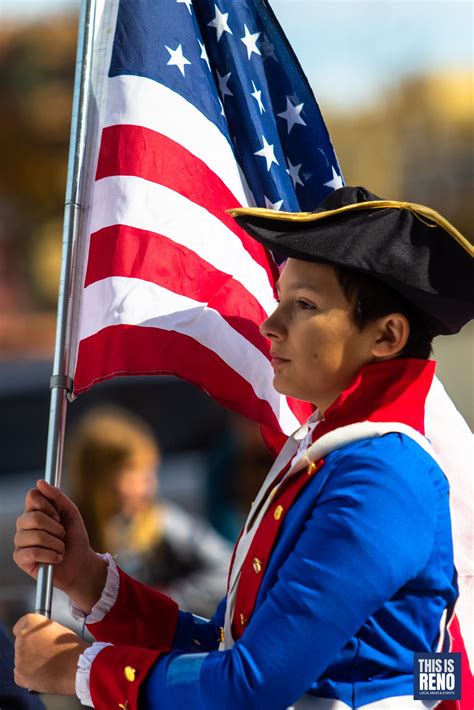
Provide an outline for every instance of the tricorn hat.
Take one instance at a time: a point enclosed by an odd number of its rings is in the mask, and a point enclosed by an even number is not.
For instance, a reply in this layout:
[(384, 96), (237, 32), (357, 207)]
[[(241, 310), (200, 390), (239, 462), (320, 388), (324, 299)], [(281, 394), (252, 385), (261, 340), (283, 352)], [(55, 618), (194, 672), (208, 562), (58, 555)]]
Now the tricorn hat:
[(396, 290), (428, 316), (433, 335), (457, 333), (474, 316), (474, 275), (473, 264), (474, 248), (460, 232), (435, 210), (422, 205), (406, 202), (384, 200), (372, 194), (363, 187), (343, 187), (333, 192), (323, 200), (314, 212), (288, 213), (256, 208), (241, 208), (228, 211), (247, 232), (281, 258), (290, 257), (307, 261), (320, 261), (352, 269), (372, 275)]

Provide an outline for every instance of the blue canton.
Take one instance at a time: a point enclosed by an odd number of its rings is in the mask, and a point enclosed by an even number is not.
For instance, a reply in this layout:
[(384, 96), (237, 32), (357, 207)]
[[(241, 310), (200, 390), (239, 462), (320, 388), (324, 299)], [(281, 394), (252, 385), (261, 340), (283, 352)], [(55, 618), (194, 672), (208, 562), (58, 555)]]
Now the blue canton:
[(150, 78), (172, 89), (200, 110), (227, 137), (258, 206), (287, 211), (312, 211), (329, 192), (345, 184), (325, 125), (310, 86), (290, 46), (269, 5), (265, 0), (220, 0), (216, 3), (205, 0), (121, 0), (109, 76), (128, 74)]

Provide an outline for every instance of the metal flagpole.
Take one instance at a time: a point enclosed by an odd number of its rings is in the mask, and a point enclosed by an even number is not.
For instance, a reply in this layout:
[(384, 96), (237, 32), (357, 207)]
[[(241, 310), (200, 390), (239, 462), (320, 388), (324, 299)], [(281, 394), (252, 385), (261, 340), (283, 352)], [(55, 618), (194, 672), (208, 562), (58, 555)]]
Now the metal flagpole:
[[(86, 140), (90, 81), (96, 0), (82, 0), (79, 26), (69, 151), (68, 168), (64, 215), (61, 271), (58, 298), (57, 321), (53, 372), (50, 382), (51, 395), (45, 471), (45, 480), (55, 486), (60, 486), (67, 403), (67, 394), (72, 391), (73, 381), (68, 375), (71, 300), (72, 294), (74, 258), (81, 213), (81, 188)], [(50, 618), (53, 592), (53, 565), (40, 565), (37, 580), (35, 608), (36, 612)]]

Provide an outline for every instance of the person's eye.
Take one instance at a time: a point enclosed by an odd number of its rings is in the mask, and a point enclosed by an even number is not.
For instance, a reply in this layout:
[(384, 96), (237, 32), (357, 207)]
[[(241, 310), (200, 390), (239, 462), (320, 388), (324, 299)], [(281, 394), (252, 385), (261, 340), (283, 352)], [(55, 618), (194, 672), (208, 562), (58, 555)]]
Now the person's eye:
[(303, 299), (297, 299), (296, 303), (298, 308), (298, 309), (305, 310), (316, 310), (316, 307), (317, 308), (315, 304), (310, 302)]

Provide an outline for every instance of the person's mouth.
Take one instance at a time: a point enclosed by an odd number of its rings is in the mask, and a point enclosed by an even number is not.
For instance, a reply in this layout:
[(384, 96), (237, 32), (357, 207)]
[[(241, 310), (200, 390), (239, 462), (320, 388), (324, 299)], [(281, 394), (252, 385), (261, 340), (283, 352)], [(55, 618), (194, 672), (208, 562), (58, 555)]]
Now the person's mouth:
[(273, 352), (270, 353), (271, 357), (271, 363), (273, 367), (283, 365), (290, 362), (291, 361), (287, 358), (282, 357), (279, 353), (271, 351)]

